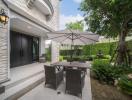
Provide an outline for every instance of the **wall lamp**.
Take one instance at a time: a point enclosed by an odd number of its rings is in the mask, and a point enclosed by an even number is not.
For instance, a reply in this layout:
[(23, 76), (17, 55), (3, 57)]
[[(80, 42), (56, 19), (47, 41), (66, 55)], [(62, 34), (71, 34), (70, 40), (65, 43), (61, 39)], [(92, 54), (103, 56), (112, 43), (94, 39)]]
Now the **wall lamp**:
[(1, 9), (0, 14), (0, 23), (3, 23), (4, 25), (7, 24), (9, 18), (6, 14), (4, 9)]

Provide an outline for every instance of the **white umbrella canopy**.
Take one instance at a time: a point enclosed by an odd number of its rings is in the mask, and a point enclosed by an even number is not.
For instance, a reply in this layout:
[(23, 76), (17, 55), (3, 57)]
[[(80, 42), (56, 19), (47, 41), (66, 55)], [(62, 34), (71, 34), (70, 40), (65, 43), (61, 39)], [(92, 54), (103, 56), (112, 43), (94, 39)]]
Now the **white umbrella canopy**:
[[(97, 42), (99, 38), (99, 35), (92, 33), (86, 32), (82, 32), (78, 30), (64, 29), (66, 30), (57, 31), (53, 32), (49, 32), (47, 33), (49, 41), (50, 40), (52, 40), (58, 42), (62, 44), (70, 44), (71, 46), (71, 50), (72, 50), (73, 45), (83, 45), (92, 44)], [(72, 60), (73, 52), (71, 51), (71, 62)]]
[(92, 44), (98, 42), (99, 36), (99, 35), (93, 33), (87, 32), (82, 32), (78, 30), (64, 29), (66, 30), (57, 31), (53, 32), (49, 32), (47, 33), (48, 37), (48, 40), (52, 40), (60, 43), (63, 44), (78, 45), (83, 45)]

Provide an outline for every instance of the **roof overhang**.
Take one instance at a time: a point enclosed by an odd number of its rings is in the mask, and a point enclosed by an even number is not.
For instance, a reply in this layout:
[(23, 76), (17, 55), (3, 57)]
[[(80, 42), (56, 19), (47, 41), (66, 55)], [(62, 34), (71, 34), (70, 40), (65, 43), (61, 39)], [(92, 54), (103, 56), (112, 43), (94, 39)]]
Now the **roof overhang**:
[(24, 17), (18, 16), (11, 16), (10, 21), (10, 29), (18, 32), (22, 32), (22, 33), (31, 35), (35, 36), (39, 36), (40, 38), (40, 36), (46, 38), (47, 36), (46, 32), (48, 32), (48, 30), (43, 28), (44, 27), (41, 27), (33, 23), (28, 20), (23, 18)]
[[(12, 1), (11, 0), (4, 0), (4, 1), (7, 4), (11, 11), (11, 12), (14, 12), (26, 18), (31, 20), (32, 22), (39, 24), (41, 26), (47, 29), (47, 30), (49, 30), (49, 31), (55, 31), (47, 25), (46, 25), (47, 24), (42, 22), (41, 20), (29, 14), (27, 11), (23, 10), (19, 6), (12, 3)], [(47, 0), (45, 0), (46, 2)], [(36, 0), (35, 1), (36, 1)], [(38, 0), (37, 0), (38, 1)], [(43, 1), (44, 1), (44, 0)]]
[(50, 16), (48, 15), (52, 16), (54, 12), (53, 6), (52, 5), (50, 1), (48, 0), (35, 0), (34, 5), (43, 13), (45, 13), (43, 14)]

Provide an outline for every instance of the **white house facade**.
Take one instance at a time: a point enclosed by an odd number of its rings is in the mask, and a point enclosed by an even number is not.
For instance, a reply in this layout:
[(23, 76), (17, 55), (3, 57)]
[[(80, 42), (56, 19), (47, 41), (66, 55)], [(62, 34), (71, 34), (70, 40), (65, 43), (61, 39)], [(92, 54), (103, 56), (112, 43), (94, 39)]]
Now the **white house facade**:
[[(55, 31), (59, 29), (59, 0), (0, 0), (0, 10), (3, 8), (9, 17), (9, 22), (5, 25), (4, 26), (1, 22), (0, 25), (0, 100), (4, 99), (7, 100), (14, 100), (10, 98), (14, 98), (18, 97), (18, 95), (11, 93), (9, 94), (8, 92), (14, 90), (9, 88), (15, 87), (21, 83), (20, 81), (15, 82), (11, 84), (10, 85), (10, 81), (14, 80), (12, 78), (11, 71), (13, 70), (15, 74), (15, 72), (13, 69), (17, 70), (16, 67), (25, 66), (29, 64), (31, 64), (35, 62), (39, 62), (39, 58), (44, 54), (45, 54), (45, 40), (47, 39), (47, 35), (46, 32)], [(58, 60), (58, 47), (56, 43), (52, 43), (52, 62), (54, 62)], [(20, 94), (23, 92), (21, 90)], [(34, 79), (32, 80), (35, 80), (35, 76)]]

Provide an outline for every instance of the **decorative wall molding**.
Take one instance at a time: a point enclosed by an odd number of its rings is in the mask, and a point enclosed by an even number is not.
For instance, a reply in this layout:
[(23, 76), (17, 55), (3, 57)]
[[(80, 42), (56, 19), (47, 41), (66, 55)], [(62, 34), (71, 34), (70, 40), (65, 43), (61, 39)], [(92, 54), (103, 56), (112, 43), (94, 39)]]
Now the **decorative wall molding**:
[(31, 9), (34, 5), (35, 0), (27, 0), (27, 7)]

